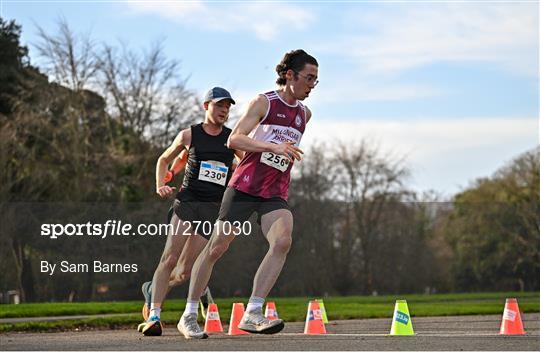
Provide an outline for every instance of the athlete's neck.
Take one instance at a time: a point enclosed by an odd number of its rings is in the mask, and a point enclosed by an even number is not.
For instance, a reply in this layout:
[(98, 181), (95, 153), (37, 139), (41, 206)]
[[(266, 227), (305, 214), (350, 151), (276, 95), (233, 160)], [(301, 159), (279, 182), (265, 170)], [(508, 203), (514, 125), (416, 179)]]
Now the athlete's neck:
[(278, 94), (284, 102), (285, 101), (287, 104), (292, 105), (296, 105), (297, 101), (297, 99), (293, 96), (292, 92), (285, 87), (280, 87), (277, 91)]
[(223, 127), (223, 125), (215, 124), (209, 121), (210, 120), (205, 120), (202, 125), (203, 130), (208, 134), (215, 136), (219, 135), (222, 131)]

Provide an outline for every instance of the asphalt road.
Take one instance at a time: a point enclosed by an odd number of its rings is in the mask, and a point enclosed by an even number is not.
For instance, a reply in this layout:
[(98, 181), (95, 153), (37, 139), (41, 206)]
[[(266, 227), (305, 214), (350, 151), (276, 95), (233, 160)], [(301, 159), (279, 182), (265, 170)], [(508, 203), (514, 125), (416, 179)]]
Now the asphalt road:
[(465, 316), (412, 318), (416, 336), (387, 336), (390, 329), (391, 319), (375, 319), (336, 321), (327, 325), (328, 335), (303, 335), (303, 323), (288, 323), (282, 333), (275, 335), (256, 335), (230, 336), (223, 334), (213, 335), (207, 340), (186, 340), (181, 337), (174, 326), (167, 326), (162, 337), (145, 337), (133, 330), (116, 330), (88, 331), (53, 333), (12, 333), (0, 334), (1, 350), (8, 350), (205, 350), (301, 350), (306, 351), (333, 350), (520, 350), (540, 350), (540, 314), (528, 314), (523, 317), (527, 336), (498, 336), (501, 316), (497, 315), (479, 316)]

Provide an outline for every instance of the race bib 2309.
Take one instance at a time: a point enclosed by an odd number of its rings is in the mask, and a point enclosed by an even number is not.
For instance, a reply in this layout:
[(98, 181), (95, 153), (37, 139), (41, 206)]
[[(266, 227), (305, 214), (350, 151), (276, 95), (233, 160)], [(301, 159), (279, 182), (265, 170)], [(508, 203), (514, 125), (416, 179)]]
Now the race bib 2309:
[(215, 183), (224, 186), (227, 178), (228, 171), (228, 167), (224, 163), (216, 161), (211, 160), (207, 161), (201, 161), (199, 175), (198, 179), (203, 181)]

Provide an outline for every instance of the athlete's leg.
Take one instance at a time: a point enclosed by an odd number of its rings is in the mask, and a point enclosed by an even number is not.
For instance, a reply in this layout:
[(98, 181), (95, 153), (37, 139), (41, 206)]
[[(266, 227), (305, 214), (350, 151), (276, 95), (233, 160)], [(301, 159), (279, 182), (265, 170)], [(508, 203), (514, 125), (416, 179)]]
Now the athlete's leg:
[(235, 236), (230, 233), (226, 236), (223, 232), (223, 221), (217, 221), (212, 236), (195, 261), (192, 267), (188, 298), (188, 302), (198, 302), (205, 288), (207, 287), (214, 265), (217, 261), (228, 249), (229, 245), (236, 236)]
[(224, 219), (216, 221), (212, 235), (208, 243), (197, 258), (193, 266), (191, 274), (188, 297), (185, 309), (177, 326), (179, 331), (187, 338), (207, 338), (197, 323), (197, 304), (203, 292), (209, 281), (214, 265), (217, 261), (225, 252), (235, 237), (234, 233), (238, 233), (238, 229), (230, 226), (233, 221), (246, 221), (254, 210), (253, 205), (239, 200), (242, 195), (232, 188), (228, 188), (225, 192), (222, 201), (219, 213), (219, 219)]
[(182, 284), (187, 281), (190, 277), (193, 264), (198, 256), (209, 241), (202, 236), (197, 234), (197, 235), (186, 236), (188, 237), (177, 263), (170, 276), (169, 285), (169, 289)]
[(263, 214), (261, 218), (261, 227), (264, 235), (267, 239), (269, 243), (269, 248), (267, 253), (260, 265), (254, 278), (253, 290), (243, 317), (238, 327), (243, 330), (253, 333), (273, 334), (281, 331), (284, 327), (284, 323), (281, 319), (271, 320), (265, 318), (262, 312), (262, 308), (265, 299), (271, 289), (274, 285), (282, 269), (292, 241), (292, 234), (293, 220), (291, 212), (287, 209), (281, 208)]
[(255, 275), (252, 296), (265, 298), (273, 287), (282, 269), (291, 246), (292, 241), (293, 219), (291, 212), (287, 209), (278, 209), (263, 215), (261, 219), (261, 228), (264, 235), (269, 243), (269, 248), (267, 253), (260, 265)]
[(222, 233), (222, 222), (218, 221), (215, 226), (212, 236), (195, 261), (192, 268), (190, 280), (189, 291), (186, 307), (177, 325), (178, 330), (183, 334), (185, 338), (194, 338), (201, 339), (209, 337), (201, 329), (197, 322), (197, 306), (200, 298), (204, 290), (207, 286), (215, 263), (223, 254), (228, 249), (230, 242), (236, 237), (232, 234), (226, 235)]
[[(177, 263), (170, 275), (167, 289), (161, 303), (163, 301), (170, 290), (174, 287), (182, 284), (188, 280), (190, 276), (192, 266), (196, 258), (202, 250), (208, 241), (205, 237), (198, 235), (192, 235), (186, 236), (187, 238), (183, 247)], [(148, 302), (143, 310), (143, 317), (146, 321), (150, 313), (151, 296), (152, 286), (148, 287), (147, 285), (152, 285), (152, 280), (143, 284), (143, 292), (151, 292), (145, 294)], [(175, 214), (173, 215), (171, 222), (175, 229), (179, 220)]]
[(163, 328), (160, 319), (161, 305), (168, 291), (168, 284), (171, 273), (178, 261), (183, 248), (188, 236), (184, 235), (190, 230), (189, 222), (182, 221), (175, 213), (171, 219), (168, 235), (164, 249), (159, 263), (154, 273), (151, 286), (151, 299), (150, 310), (148, 318), (145, 322), (139, 325), (137, 330), (142, 332), (145, 336), (161, 336)]
[[(196, 207), (196, 211), (199, 222), (194, 223), (194, 227), (198, 234), (189, 239), (181, 255), (177, 266), (171, 275), (173, 282), (169, 282), (169, 286), (182, 283), (189, 279), (192, 267), (194, 262), (206, 244), (211, 236), (213, 227), (219, 212), (220, 206), (220, 202), (208, 202), (206, 203), (199, 203)], [(206, 317), (206, 312), (209, 303), (213, 303), (212, 297), (209, 289), (207, 286), (200, 298), (201, 310), (204, 320)], [(189, 312), (193, 312), (193, 305), (188, 303)]]
[(248, 219), (255, 209), (251, 198), (247, 195), (237, 191), (233, 188), (227, 188), (224, 193), (219, 211), (219, 216), (215, 224), (211, 238), (194, 263), (191, 274), (188, 298), (187, 302), (188, 306), (199, 300), (204, 290), (208, 283), (215, 263), (227, 250), (230, 244), (236, 236), (233, 233), (239, 233), (239, 229), (231, 225), (236, 221), (241, 222)]
[(168, 291), (169, 279), (173, 270), (176, 266), (178, 262), (184, 246), (189, 237), (196, 237), (184, 235), (184, 233), (189, 233), (190, 229), (189, 223), (178, 218), (178, 217), (175, 213), (171, 222), (173, 225), (168, 235), (165, 247), (159, 263), (155, 271), (152, 281), (152, 303), (155, 308), (160, 308), (163, 301)]

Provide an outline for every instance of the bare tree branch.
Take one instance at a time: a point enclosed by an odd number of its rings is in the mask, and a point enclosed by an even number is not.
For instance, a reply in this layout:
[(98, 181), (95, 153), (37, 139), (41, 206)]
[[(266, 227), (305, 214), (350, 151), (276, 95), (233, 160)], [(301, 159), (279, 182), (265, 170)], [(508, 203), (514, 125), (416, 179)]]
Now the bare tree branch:
[(88, 87), (95, 75), (97, 68), (94, 52), (95, 43), (91, 38), (90, 33), (77, 35), (72, 31), (64, 18), (60, 18), (57, 22), (58, 28), (58, 33), (54, 35), (47, 34), (43, 27), (37, 26), (38, 32), (39, 42), (34, 45), (40, 56), (44, 61), (44, 67), (47, 73), (52, 76), (55, 81), (76, 91), (88, 88)]

